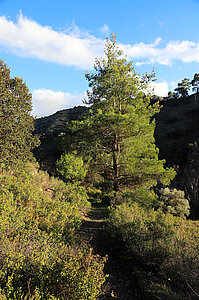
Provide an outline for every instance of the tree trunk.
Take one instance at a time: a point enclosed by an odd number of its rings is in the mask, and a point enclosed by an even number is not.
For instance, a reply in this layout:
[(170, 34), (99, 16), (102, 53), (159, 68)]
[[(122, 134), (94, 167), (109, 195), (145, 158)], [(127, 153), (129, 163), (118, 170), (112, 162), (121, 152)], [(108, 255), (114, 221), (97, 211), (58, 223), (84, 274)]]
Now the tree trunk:
[(113, 170), (114, 174), (113, 189), (116, 192), (118, 192), (119, 188), (119, 164), (120, 148), (120, 143), (116, 134), (115, 135), (115, 136), (113, 144)]

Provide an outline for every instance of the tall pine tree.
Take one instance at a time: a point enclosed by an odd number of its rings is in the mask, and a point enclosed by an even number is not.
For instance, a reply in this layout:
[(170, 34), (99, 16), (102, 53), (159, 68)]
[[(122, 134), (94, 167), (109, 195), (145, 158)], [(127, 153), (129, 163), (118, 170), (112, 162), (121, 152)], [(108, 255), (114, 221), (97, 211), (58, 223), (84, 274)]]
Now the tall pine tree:
[(155, 145), (154, 133), (155, 125), (154, 116), (159, 110), (159, 104), (151, 105), (150, 98), (147, 94), (149, 90), (149, 84), (154, 75), (145, 74), (142, 78), (137, 74), (132, 65), (123, 55), (122, 51), (118, 49), (114, 34), (110, 40), (108, 37), (105, 48), (105, 58), (97, 59), (94, 67), (95, 72), (86, 74), (90, 89), (87, 102), (91, 107), (90, 115), (81, 122), (76, 122), (73, 126), (73, 144), (78, 152), (86, 156), (90, 157), (90, 167), (95, 169), (104, 179), (108, 183), (110, 188), (116, 192), (125, 187), (135, 188), (142, 187), (148, 188), (160, 181), (166, 184), (174, 177), (175, 172), (171, 169), (164, 169), (164, 160), (158, 160), (158, 150)]

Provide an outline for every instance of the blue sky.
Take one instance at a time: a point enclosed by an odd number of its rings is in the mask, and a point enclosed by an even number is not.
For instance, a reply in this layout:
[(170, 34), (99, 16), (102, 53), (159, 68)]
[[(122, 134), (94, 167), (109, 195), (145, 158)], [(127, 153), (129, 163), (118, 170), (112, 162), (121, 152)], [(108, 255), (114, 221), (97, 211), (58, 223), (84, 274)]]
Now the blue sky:
[(195, 73), (199, 73), (199, 0), (83, 0), (0, 0), (0, 57), (10, 68), (12, 77), (17, 76), (22, 77), (27, 84), (33, 96), (33, 114), (39, 117), (49, 115), (59, 110), (81, 104), (85, 97), (88, 84), (85, 78), (85, 72), (92, 71), (95, 57), (102, 57), (105, 39), (113, 31), (117, 36), (117, 41), (124, 52), (134, 63), (135, 70), (139, 73), (150, 72), (155, 69), (157, 81), (155, 85), (155, 94), (166, 95), (169, 90), (173, 90), (184, 77), (192, 79)]

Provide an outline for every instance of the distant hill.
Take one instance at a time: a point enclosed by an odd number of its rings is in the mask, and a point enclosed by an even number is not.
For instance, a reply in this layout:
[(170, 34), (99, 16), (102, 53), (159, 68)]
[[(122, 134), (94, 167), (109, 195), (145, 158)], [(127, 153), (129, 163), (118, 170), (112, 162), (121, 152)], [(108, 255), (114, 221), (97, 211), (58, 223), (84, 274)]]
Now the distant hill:
[(80, 116), (88, 112), (88, 108), (84, 106), (79, 106), (72, 108), (59, 111), (52, 115), (45, 117), (39, 118), (35, 120), (35, 134), (39, 134), (41, 142), (41, 145), (35, 149), (34, 154), (42, 169), (47, 170), (51, 174), (53, 173), (55, 161), (61, 156), (61, 152), (57, 145), (55, 140), (61, 132), (65, 132), (67, 130), (66, 125), (67, 121), (77, 120)]

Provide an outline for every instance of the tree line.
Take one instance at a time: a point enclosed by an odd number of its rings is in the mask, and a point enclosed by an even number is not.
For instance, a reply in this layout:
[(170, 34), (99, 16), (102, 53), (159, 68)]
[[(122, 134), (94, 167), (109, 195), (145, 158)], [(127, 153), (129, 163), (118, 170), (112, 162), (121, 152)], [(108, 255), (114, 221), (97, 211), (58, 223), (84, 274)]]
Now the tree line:
[(192, 86), (192, 91), (196, 92), (197, 94), (199, 91), (199, 73), (196, 73), (193, 78), (192, 80), (187, 79), (189, 78), (184, 78), (179, 84), (178, 82), (178, 87), (174, 89), (174, 92), (169, 91), (168, 93), (168, 97), (170, 98), (174, 97), (176, 98), (183, 97), (187, 97)]

